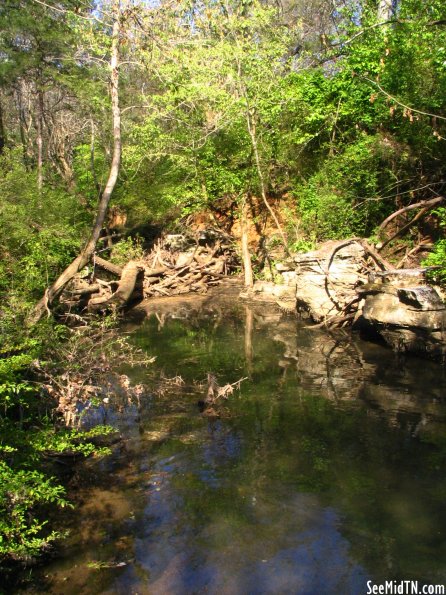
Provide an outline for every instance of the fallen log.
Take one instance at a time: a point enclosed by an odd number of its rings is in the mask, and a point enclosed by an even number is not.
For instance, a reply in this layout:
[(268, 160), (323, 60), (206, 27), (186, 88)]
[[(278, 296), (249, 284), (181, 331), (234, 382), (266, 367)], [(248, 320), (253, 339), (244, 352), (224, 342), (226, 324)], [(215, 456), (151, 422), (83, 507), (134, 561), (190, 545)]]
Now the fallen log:
[(73, 296), (81, 297), (95, 293), (99, 293), (101, 288), (99, 283), (96, 283), (91, 285), (71, 290), (67, 292)]
[(95, 265), (121, 278), (123, 272), (122, 268), (96, 255), (94, 255), (93, 261)]
[(154, 268), (150, 269), (150, 268), (145, 270), (145, 276), (146, 278), (151, 277), (157, 277), (161, 276), (167, 271), (167, 267), (163, 266), (163, 267)]
[(128, 262), (122, 271), (121, 278), (117, 290), (109, 297), (104, 297), (91, 299), (88, 305), (88, 310), (93, 311), (103, 310), (111, 307), (123, 307), (130, 299), (135, 289), (138, 277), (142, 272), (142, 267), (133, 261)]

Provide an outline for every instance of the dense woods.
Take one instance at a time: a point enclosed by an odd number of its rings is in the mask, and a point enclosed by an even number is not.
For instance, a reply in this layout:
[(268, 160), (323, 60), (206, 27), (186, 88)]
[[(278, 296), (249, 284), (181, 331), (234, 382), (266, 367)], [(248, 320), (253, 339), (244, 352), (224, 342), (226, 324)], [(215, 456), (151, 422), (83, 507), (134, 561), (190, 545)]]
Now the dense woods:
[(443, 0), (360, 0), (281, 0), (163, 1), (148, 3), (137, 0), (3, 0), (0, 7), (0, 331), (0, 558), (4, 561), (30, 558), (59, 536), (56, 530), (47, 530), (38, 512), (41, 505), (66, 505), (63, 488), (51, 479), (45, 454), (57, 447), (92, 452), (89, 436), (66, 430), (61, 433), (42, 379), (47, 360), (60, 371), (65, 366), (66, 342), (70, 331), (51, 315), (61, 290), (72, 277), (86, 266), (95, 252), (120, 264), (119, 256), (132, 254), (151, 243), (160, 230), (193, 230), (199, 220), (234, 239), (248, 286), (278, 245), (285, 254), (315, 247), (321, 240), (366, 237), (394, 263), (403, 268), (414, 257), (438, 266), (437, 279), (446, 279), (446, 209), (444, 203), (446, 164), (446, 9)]

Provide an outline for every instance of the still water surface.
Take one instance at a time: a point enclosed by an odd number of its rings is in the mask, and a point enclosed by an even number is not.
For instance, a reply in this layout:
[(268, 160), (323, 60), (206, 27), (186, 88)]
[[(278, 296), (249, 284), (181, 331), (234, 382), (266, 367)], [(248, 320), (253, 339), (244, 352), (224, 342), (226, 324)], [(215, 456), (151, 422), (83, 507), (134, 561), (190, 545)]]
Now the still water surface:
[[(111, 456), (101, 462), (88, 461), (73, 480), (73, 495), (78, 502), (77, 514), (68, 522), (71, 533), (61, 556), (43, 569), (34, 592), (73, 594), (318, 594), (367, 593), (367, 581), (414, 579), (424, 583), (446, 583), (446, 378), (442, 366), (420, 360), (399, 358), (383, 347), (364, 342), (348, 333), (331, 334), (305, 328), (305, 324), (268, 306), (246, 306), (211, 301), (179, 307), (164, 306), (140, 324), (127, 324), (133, 342), (156, 358), (149, 371), (150, 377), (183, 378), (183, 385), (162, 381), (157, 394), (146, 393), (139, 402), (111, 415), (109, 421), (119, 424), (125, 438)], [(207, 391), (196, 382), (205, 380), (210, 371), (221, 385), (248, 377), (219, 410), (219, 418), (203, 416), (197, 404)], [(126, 370), (135, 382), (148, 381), (146, 368)]]

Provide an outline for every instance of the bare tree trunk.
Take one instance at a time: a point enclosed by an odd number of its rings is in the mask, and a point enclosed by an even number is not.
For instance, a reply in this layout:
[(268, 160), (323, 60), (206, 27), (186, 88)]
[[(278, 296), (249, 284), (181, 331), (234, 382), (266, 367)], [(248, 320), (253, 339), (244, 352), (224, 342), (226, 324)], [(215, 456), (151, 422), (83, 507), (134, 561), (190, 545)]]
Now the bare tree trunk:
[(241, 224), (241, 242), (242, 258), (244, 274), (244, 283), (245, 287), (253, 287), (253, 275), (251, 257), (249, 248), (248, 225), (248, 206), (246, 197), (243, 197), (243, 201), (241, 207), (240, 226)]
[(40, 87), (37, 91), (37, 101), (36, 120), (35, 118), (36, 126), (36, 130), (37, 136), (36, 140), (37, 148), (37, 186), (39, 193), (41, 192), (43, 183), (43, 116), (44, 106), (43, 93)]
[(3, 116), (3, 112), (1, 100), (1, 94), (0, 97), (0, 156), (2, 153), (5, 145), (6, 139)]
[(94, 186), (99, 197), (101, 190), (100, 185), (97, 179), (95, 168), (95, 130), (93, 118), (91, 116), (90, 121), (91, 132), (90, 149), (90, 165)]
[(378, 22), (384, 22), (388, 21), (392, 18), (393, 14), (393, 4), (392, 0), (379, 0), (378, 5), (378, 9), (377, 16)]
[(250, 112), (249, 105), (248, 107), (246, 115), (247, 126), (250, 137), (255, 160), (256, 168), (259, 181), (262, 199), (265, 205), (272, 217), (281, 237), (285, 251), (289, 255), (286, 237), (275, 213), (268, 201), (266, 194), (266, 187), (261, 166), (257, 138), (255, 121)]
[(113, 141), (113, 152), (109, 175), (107, 182), (100, 199), (96, 217), (89, 240), (76, 258), (62, 273), (59, 277), (47, 290), (44, 296), (36, 306), (30, 320), (32, 324), (38, 321), (53, 301), (60, 293), (68, 282), (89, 262), (95, 250), (104, 222), (111, 197), (116, 184), (120, 166), (121, 156), (121, 117), (119, 105), (119, 58), (121, 23), (121, 0), (114, 0), (112, 8), (113, 23), (110, 65), (110, 89), (112, 109)]
[(29, 144), (28, 137), (26, 129), (26, 123), (25, 110), (23, 104), (22, 83), (20, 80), (16, 88), (17, 104), (19, 120), (20, 137), (22, 145), (23, 161), (25, 167), (28, 172), (29, 169)]

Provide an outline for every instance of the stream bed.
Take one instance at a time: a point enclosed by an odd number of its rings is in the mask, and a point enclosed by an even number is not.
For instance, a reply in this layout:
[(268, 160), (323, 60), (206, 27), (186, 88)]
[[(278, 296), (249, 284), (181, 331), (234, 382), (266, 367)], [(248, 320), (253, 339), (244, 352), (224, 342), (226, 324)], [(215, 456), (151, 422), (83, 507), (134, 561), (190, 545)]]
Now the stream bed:
[[(28, 593), (93, 594), (332, 594), (367, 593), (367, 581), (417, 580), (421, 583), (446, 584), (446, 375), (442, 366), (415, 358), (402, 358), (382, 346), (364, 342), (348, 332), (329, 333), (314, 329), (268, 305), (238, 305), (234, 299), (213, 298), (152, 306), (151, 314), (141, 321), (128, 321), (123, 329), (136, 345), (157, 359), (150, 366), (125, 370), (134, 383), (147, 382), (147, 375), (164, 377), (155, 394), (148, 392), (136, 403), (109, 412), (107, 422), (116, 424), (125, 437), (108, 458), (79, 465), (70, 487), (77, 508), (65, 521), (70, 533), (58, 557), (36, 571)], [(217, 410), (218, 416), (203, 415), (196, 403), (206, 396), (205, 380), (211, 372), (221, 386), (247, 377)]]

